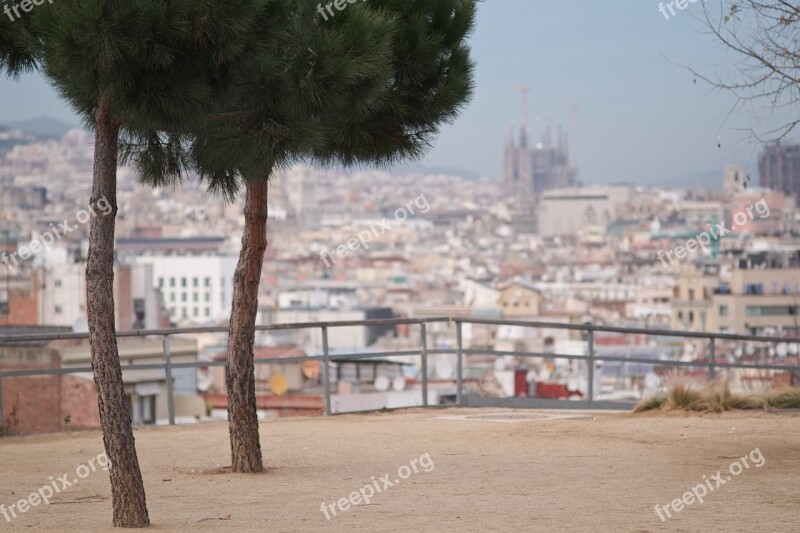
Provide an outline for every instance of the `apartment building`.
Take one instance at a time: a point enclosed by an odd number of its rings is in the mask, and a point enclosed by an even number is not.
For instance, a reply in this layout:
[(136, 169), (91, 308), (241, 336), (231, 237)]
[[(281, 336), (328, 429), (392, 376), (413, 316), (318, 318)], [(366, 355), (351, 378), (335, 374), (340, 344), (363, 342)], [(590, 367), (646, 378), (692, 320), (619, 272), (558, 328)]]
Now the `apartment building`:
[(719, 269), (712, 266), (699, 269), (686, 268), (682, 272), (673, 291), (671, 329), (756, 335), (800, 336), (800, 252), (781, 254), (769, 252), (751, 253), (735, 260), (731, 270), (720, 275)]
[(151, 265), (153, 270), (153, 282), (155, 287), (159, 288), (164, 298), (164, 306), (173, 322), (187, 321), (197, 323), (205, 323), (227, 318), (230, 313), (233, 285), (233, 275), (239, 258), (231, 255), (209, 255), (207, 256), (145, 256), (136, 259), (136, 263)]
[(779, 334), (791, 336), (800, 335), (800, 263), (797, 256), (790, 260), (778, 260), (765, 254), (759, 254), (738, 260), (732, 273), (730, 282), (721, 284), (713, 294), (712, 326), (714, 331), (759, 335), (772, 335)]
[(713, 293), (720, 286), (719, 269), (718, 265), (704, 265), (699, 268), (689, 265), (684, 265), (679, 270), (679, 278), (673, 288), (672, 305), (671, 329), (698, 332), (710, 331)]

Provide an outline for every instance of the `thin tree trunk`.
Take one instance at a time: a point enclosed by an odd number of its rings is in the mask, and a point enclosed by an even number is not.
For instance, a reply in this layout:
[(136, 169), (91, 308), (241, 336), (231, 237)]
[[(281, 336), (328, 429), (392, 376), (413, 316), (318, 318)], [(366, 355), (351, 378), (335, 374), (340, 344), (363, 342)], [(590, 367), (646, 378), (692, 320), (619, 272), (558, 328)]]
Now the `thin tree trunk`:
[(228, 345), (228, 375), (227, 379), (228, 409), (233, 473), (255, 473), (264, 471), (258, 429), (253, 354), (256, 316), (258, 309), (258, 293), (264, 254), (267, 248), (266, 227), (268, 212), (267, 202), (268, 194), (268, 184), (267, 180), (246, 183), (245, 223), (240, 256), (234, 277), (233, 298)]
[(87, 309), (93, 371), (97, 390), (100, 417), (106, 454), (111, 463), (110, 474), (113, 509), (113, 524), (117, 527), (146, 527), (150, 524), (143, 485), (131, 423), (129, 402), (125, 394), (115, 332), (114, 297), (113, 293), (116, 202), (116, 176), (119, 127), (111, 122), (108, 116), (108, 105), (104, 104), (97, 113), (92, 196), (90, 205), (94, 206), (103, 198), (113, 207), (107, 216), (96, 208), (90, 224), (90, 239), (86, 273)]

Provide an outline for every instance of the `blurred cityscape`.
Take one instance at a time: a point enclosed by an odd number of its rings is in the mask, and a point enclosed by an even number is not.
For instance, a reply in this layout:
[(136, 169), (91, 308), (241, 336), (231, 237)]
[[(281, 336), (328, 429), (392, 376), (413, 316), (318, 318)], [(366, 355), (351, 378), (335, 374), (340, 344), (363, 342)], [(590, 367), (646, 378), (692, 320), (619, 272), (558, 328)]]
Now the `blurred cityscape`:
[[(649, 328), (654, 335), (599, 334), (593, 339), (598, 353), (652, 359), (654, 364), (606, 364), (596, 373), (595, 398), (632, 401), (661, 386), (671, 369), (657, 365), (658, 360), (697, 361), (709, 358), (706, 344), (657, 336), (658, 329), (774, 336), (775, 344), (718, 344), (716, 356), (733, 361), (797, 361), (800, 332), (800, 145), (770, 144), (760, 154), (757, 177), (736, 164), (719, 169), (718, 180), (689, 189), (583, 183), (567, 133), (550, 125), (534, 133), (525, 120), (507, 132), (502, 180), (430, 172), (318, 169), (298, 165), (280, 174), (270, 185), (269, 243), (259, 297), (258, 325), (395, 318), (459, 317)], [(85, 277), (93, 146), (91, 136), (77, 128), (54, 136), (6, 128), (0, 134), (0, 335), (87, 331)], [(194, 182), (173, 190), (154, 190), (138, 185), (135, 172), (122, 166), (119, 173), (115, 290), (117, 331), (204, 326), (227, 326), (243, 225), (242, 205), (226, 203)], [(493, 358), (470, 355), (465, 362), (465, 381), (480, 394), (495, 397), (584, 398), (588, 387), (584, 363), (546, 358)], [(3, 379), (4, 409), (15, 403), (28, 432), (99, 426), (91, 372), (77, 375)], [(337, 364), (333, 386), (338, 411), (419, 405), (419, 358), (399, 356)], [(261, 416), (318, 414), (322, 407), (318, 362), (258, 365), (256, 378)], [(586, 336), (562, 330), (530, 329), (510, 325), (464, 327), (464, 346), (477, 349), (583, 355), (587, 348)], [(226, 417), (225, 368), (175, 370), (176, 411), (180, 421)], [(29, 343), (0, 346), (0, 371), (88, 366), (89, 342), (60, 341), (31, 349)], [(330, 353), (418, 350), (419, 328), (363, 325), (331, 329)], [(136, 424), (164, 423), (166, 415), (163, 371), (124, 371)], [(319, 331), (260, 332), (256, 338), (255, 358), (294, 358), (322, 353)], [(224, 333), (173, 337), (171, 351), (174, 363), (226, 360)], [(119, 339), (122, 365), (162, 361), (161, 338)], [(431, 356), (432, 404), (453, 401), (453, 356)], [(733, 378), (736, 386), (750, 391), (793, 382), (800, 376), (774, 371), (739, 372)], [(453, 348), (453, 331), (448, 324), (428, 332), (430, 348)]]

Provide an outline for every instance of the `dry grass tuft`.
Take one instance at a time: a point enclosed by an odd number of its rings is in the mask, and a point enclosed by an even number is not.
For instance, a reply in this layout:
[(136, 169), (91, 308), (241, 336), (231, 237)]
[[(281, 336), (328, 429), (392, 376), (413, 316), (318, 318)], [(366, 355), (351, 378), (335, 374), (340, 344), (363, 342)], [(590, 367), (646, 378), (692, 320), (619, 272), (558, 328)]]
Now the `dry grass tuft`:
[(701, 389), (680, 381), (676, 381), (668, 387), (666, 396), (656, 396), (640, 401), (634, 409), (635, 413), (661, 409), (712, 412), (718, 413), (731, 410), (790, 409), (800, 409), (800, 388), (785, 388), (761, 395), (743, 395), (732, 393), (727, 382), (716, 382), (708, 384)]

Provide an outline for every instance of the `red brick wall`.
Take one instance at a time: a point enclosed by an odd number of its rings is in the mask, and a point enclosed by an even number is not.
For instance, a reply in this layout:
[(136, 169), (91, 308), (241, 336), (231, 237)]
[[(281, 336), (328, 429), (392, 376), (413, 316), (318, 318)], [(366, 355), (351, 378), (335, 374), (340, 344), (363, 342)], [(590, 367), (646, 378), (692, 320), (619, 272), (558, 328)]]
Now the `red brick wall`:
[(8, 317), (8, 323), (17, 326), (33, 326), (38, 325), (38, 298), (36, 292), (11, 291), (9, 298), (9, 307), (10, 313)]
[(56, 376), (34, 376), (36, 377), (13, 378), (4, 378), (2, 383), (3, 395), (3, 411), (5, 419), (9, 417), (15, 404), (17, 405), (16, 417), (19, 421), (18, 431), (22, 433), (44, 433), (57, 432), (61, 430), (60, 408), (60, 378)]
[(93, 381), (73, 376), (63, 376), (61, 386), (61, 408), (62, 418), (69, 416), (70, 422), (65, 429), (95, 429), (100, 427), (99, 411), (97, 400), (96, 387)]

